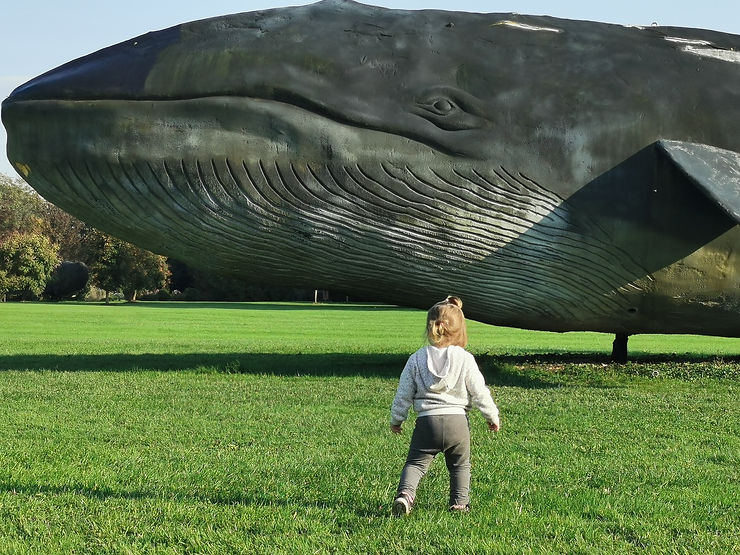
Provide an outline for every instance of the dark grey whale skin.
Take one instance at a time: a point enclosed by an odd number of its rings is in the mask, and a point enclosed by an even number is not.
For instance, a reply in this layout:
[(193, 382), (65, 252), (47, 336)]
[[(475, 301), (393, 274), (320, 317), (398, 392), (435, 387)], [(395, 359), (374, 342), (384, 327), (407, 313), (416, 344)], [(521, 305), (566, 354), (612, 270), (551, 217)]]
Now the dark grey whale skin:
[(8, 132), (8, 157), (18, 171), (42, 196), (96, 227), (157, 252), (255, 282), (326, 288), (423, 309), (451, 292), (464, 298), (467, 316), (489, 323), (555, 331), (588, 330), (623, 333), (692, 333), (740, 337), (740, 37), (706, 30), (655, 27), (641, 28), (511, 14), (387, 10), (344, 0), (328, 0), (308, 6), (244, 13), (189, 23), (147, 34), (75, 60), (23, 84), (3, 103), (2, 118)]

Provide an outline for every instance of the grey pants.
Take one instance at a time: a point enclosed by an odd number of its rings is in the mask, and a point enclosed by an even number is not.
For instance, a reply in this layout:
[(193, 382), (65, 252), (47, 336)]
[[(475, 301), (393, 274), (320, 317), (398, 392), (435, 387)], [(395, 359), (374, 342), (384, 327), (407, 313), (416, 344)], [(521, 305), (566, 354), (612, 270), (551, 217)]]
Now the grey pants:
[(397, 496), (404, 492), (414, 499), (419, 482), (426, 473), (434, 457), (440, 452), (444, 453), (446, 464), (450, 479), (450, 488), (449, 505), (469, 505), (470, 474), (470, 433), (467, 415), (436, 415), (417, 418), (406, 462), (402, 472), (397, 492)]

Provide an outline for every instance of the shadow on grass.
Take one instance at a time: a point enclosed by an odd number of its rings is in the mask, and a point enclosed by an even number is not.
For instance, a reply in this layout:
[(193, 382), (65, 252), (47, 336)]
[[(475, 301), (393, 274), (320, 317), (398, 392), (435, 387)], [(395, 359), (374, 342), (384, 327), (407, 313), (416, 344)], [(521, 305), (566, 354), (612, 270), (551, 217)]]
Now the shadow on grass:
[(698, 355), (689, 353), (681, 354), (663, 354), (641, 353), (633, 355), (627, 364), (613, 363), (609, 355), (597, 353), (563, 353), (484, 355), (475, 356), (490, 385), (537, 388), (560, 387), (579, 384), (605, 388), (617, 386), (620, 381), (614, 378), (618, 376), (670, 377), (685, 380), (701, 378), (730, 379), (735, 380), (740, 379), (740, 356)]
[(0, 371), (16, 370), (85, 372), (196, 371), (241, 374), (264, 374), (282, 376), (337, 376), (398, 377), (406, 360), (406, 355), (329, 353), (325, 354), (233, 353), (189, 353), (185, 354), (136, 354), (66, 355), (16, 355), (0, 356)]
[(335, 500), (298, 498), (292, 499), (274, 498), (264, 493), (251, 495), (247, 492), (230, 494), (224, 492), (202, 493), (178, 490), (163, 491), (131, 490), (116, 490), (106, 487), (92, 488), (80, 485), (57, 486), (53, 485), (34, 485), (5, 482), (0, 482), (0, 494), (10, 493), (14, 495), (32, 496), (41, 494), (57, 496), (68, 495), (76, 495), (103, 502), (112, 499), (126, 499), (136, 501), (148, 499), (171, 501), (201, 502), (209, 504), (230, 506), (237, 505), (251, 505), (263, 507), (294, 507), (299, 505), (307, 507), (344, 509), (364, 518), (390, 515), (389, 507), (377, 506), (370, 500), (366, 503), (339, 503)]
[[(613, 364), (609, 354), (605, 353), (583, 352), (549, 352), (545, 353), (488, 354), (476, 355), (476, 359), (479, 363), (489, 361), (495, 364), (506, 364), (524, 366), (571, 364), (594, 365)], [(634, 364), (662, 364), (673, 363), (677, 364), (694, 363), (708, 363), (720, 360), (726, 363), (740, 363), (740, 355), (731, 355), (727, 356), (714, 354), (670, 353), (662, 353), (658, 354), (637, 352), (630, 355), (628, 362)]]
[[(0, 356), (0, 371), (106, 372), (169, 371), (195, 371), (240, 374), (259, 374), (290, 377), (301, 376), (377, 377), (397, 380), (409, 356), (405, 354), (360, 354), (338, 353), (316, 354), (236, 353), (190, 353), (186, 354), (115, 354), (93, 355), (12, 355)], [(551, 383), (511, 370), (512, 361), (484, 355), (477, 358), (489, 385), (509, 385), (527, 388), (544, 388), (555, 387)]]
[[(192, 371), (239, 374), (260, 374), (280, 376), (354, 376), (398, 379), (409, 355), (403, 354), (332, 353), (316, 354), (243, 353), (198, 353), (176, 354), (156, 354), (6, 355), (0, 357), (0, 371), (115, 372), (160, 371)], [(493, 386), (502, 385), (529, 388), (546, 388), (558, 386), (552, 380), (537, 378), (526, 370), (533, 369), (545, 371), (569, 365), (591, 366), (596, 371), (612, 364), (608, 355), (596, 353), (546, 353), (542, 354), (477, 354), (476, 359), (488, 383)], [(634, 366), (675, 365), (709, 365), (717, 363), (731, 366), (740, 364), (740, 356), (721, 357), (705, 355), (662, 355), (646, 354), (632, 357), (630, 364)]]

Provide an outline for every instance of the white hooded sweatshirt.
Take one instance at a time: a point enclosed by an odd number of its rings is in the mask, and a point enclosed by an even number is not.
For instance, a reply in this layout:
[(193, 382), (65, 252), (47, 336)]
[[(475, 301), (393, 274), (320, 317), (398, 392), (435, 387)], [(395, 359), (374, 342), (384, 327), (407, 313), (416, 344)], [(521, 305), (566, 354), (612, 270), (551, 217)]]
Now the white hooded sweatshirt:
[(391, 409), (391, 425), (400, 425), (407, 417), (412, 403), (417, 417), (444, 414), (465, 414), (474, 406), (480, 410), (487, 422), (494, 424), (499, 424), (499, 411), (492, 398), (489, 390), (472, 354), (458, 346), (450, 346), (443, 348), (428, 346), (420, 349), (409, 357), (400, 378), (398, 387)]

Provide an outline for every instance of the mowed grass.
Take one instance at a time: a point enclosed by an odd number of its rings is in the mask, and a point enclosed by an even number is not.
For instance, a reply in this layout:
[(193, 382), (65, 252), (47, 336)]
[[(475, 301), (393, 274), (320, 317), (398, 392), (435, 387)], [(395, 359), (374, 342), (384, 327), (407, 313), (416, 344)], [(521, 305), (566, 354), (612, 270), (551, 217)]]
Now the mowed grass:
[(681, 336), (638, 336), (629, 340), (633, 361), (620, 367), (607, 361), (613, 337), (602, 334), (548, 334), (469, 323), (471, 345), (502, 412), (503, 432), (489, 435), (479, 414), (471, 414), (473, 465), (472, 513), (463, 516), (446, 512), (447, 476), (442, 460), (436, 461), (421, 487), (415, 512), (404, 520), (390, 517), (390, 503), (406, 453), (412, 421), (399, 438), (388, 432), (388, 409), (406, 356), (423, 344), (424, 312), (369, 305), (138, 303), (134, 305), (0, 304), (0, 553), (634, 553), (740, 553), (740, 340)]

